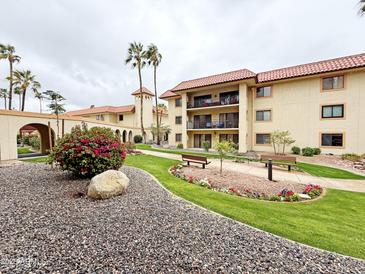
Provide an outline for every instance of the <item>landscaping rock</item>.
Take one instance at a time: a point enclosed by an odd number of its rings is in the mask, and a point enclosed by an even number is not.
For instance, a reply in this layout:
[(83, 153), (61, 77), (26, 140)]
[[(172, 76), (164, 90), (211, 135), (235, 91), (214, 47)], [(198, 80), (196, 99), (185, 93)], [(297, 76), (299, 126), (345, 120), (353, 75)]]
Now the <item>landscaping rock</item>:
[(299, 196), (301, 199), (308, 200), (312, 198), (308, 195), (306, 194), (299, 194)]
[(90, 184), (88, 188), (88, 196), (95, 199), (106, 199), (115, 196), (119, 195), (125, 192), (129, 184), (129, 179), (123, 172), (114, 170), (109, 170), (93, 177)]

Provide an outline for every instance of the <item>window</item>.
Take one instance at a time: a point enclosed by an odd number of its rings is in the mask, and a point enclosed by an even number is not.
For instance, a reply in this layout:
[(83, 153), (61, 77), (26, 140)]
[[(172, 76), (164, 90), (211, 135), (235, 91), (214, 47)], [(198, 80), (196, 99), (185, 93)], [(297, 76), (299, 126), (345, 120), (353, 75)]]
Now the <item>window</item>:
[(256, 121), (271, 121), (271, 110), (259, 110), (261, 111), (256, 111)]
[(220, 101), (219, 102), (220, 105), (237, 104), (239, 103), (239, 91), (231, 91), (229, 92), (224, 92), (219, 94)]
[(194, 148), (203, 148), (203, 142), (209, 142), (210, 146), (208, 147), (211, 147), (212, 139), (211, 134), (194, 134)]
[(193, 128), (195, 129), (206, 128), (212, 128), (212, 122), (211, 115), (195, 115), (194, 118)]
[(175, 124), (182, 124), (182, 116), (176, 116), (175, 119)]
[(270, 138), (271, 137), (270, 134), (256, 134), (256, 144), (260, 145), (264, 145), (269, 144), (271, 143)]
[(175, 100), (175, 107), (181, 107), (182, 103), (182, 99), (180, 98), (176, 99)]
[(321, 146), (327, 147), (325, 146), (332, 147), (343, 147), (343, 134), (341, 133), (332, 134), (324, 133), (326, 134), (321, 134)]
[(175, 141), (177, 142), (181, 142), (182, 140), (182, 134), (180, 133), (178, 134), (176, 134), (175, 137)]
[(256, 90), (256, 97), (270, 97), (271, 95), (272, 90), (271, 86), (267, 86), (263, 87), (258, 87)]
[(212, 105), (212, 102), (211, 95), (206, 95), (202, 96), (198, 96), (194, 97), (194, 107), (207, 107)]
[(344, 88), (344, 77), (343, 75), (341, 76), (327, 77), (322, 79), (322, 89), (325, 90), (340, 89)]
[(104, 116), (105, 115), (101, 114), (96, 116), (96, 120), (104, 121)]
[(342, 104), (338, 105), (332, 105), (322, 106), (322, 118), (343, 118), (344, 116), (344, 105)]
[[(238, 128), (239, 126), (239, 113), (237, 112), (235, 113), (220, 113), (219, 116), (219, 122), (216, 126), (216, 127), (221, 128)], [(214, 127), (214, 124), (213, 125)]]
[(219, 140), (220, 142), (225, 141), (229, 141), (235, 144), (238, 144), (239, 139), (239, 135), (237, 134), (220, 134), (219, 136)]
[(123, 121), (124, 120), (124, 116), (123, 115), (119, 115), (119, 121)]

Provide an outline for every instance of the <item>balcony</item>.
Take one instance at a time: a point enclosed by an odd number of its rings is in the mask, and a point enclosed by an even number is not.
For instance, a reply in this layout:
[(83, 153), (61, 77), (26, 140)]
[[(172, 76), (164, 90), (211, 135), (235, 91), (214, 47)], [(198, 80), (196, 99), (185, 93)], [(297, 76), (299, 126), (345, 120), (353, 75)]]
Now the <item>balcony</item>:
[(196, 123), (189, 121), (187, 123), (187, 128), (188, 130), (197, 129), (222, 129), (238, 129), (239, 125), (238, 120), (225, 120), (227, 121), (222, 121), (194, 122)]
[(233, 105), (239, 104), (239, 96), (237, 95), (232, 95), (230, 96), (226, 96), (219, 98), (221, 99), (216, 100), (209, 98), (211, 99), (196, 100), (187, 103), (187, 109), (205, 108), (210, 107), (224, 106)]

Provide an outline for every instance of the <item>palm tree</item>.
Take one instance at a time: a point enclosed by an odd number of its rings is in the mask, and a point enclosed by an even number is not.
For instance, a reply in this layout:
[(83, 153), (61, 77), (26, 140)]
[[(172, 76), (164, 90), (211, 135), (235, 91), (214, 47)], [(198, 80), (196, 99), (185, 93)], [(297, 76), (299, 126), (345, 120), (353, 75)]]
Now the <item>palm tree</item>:
[(146, 136), (143, 124), (143, 100), (142, 85), (142, 81), (141, 70), (146, 64), (146, 53), (143, 48), (143, 45), (140, 43), (134, 42), (129, 44), (128, 52), (127, 56), (125, 60), (125, 64), (131, 64), (132, 68), (133, 69), (137, 68), (138, 74), (139, 83), (140, 99), (140, 103), (141, 107), (140, 110), (140, 114), (141, 132), (145, 143), (146, 141)]
[[(156, 45), (152, 44), (150, 44), (147, 49), (146, 56), (148, 60), (148, 65), (152, 65), (154, 70), (154, 82), (155, 102), (156, 110), (157, 110), (158, 104), (157, 86), (156, 79), (156, 73), (158, 65), (160, 64), (162, 59), (162, 55), (160, 54)], [(160, 128), (159, 115), (158, 111), (156, 111), (156, 117), (157, 137), (157, 145), (160, 145), (160, 137), (159, 130)]]
[(17, 94), (19, 97), (19, 101), (18, 108), (19, 112), (21, 110), (22, 94), (23, 93), (21, 89), (19, 88), (21, 87), (15, 86), (14, 89), (14, 94)]
[(45, 91), (47, 92), (43, 92), (45, 98), (50, 101), (50, 104), (48, 106), (51, 111), (51, 113), (56, 114), (57, 132), (57, 139), (59, 139), (59, 114), (61, 114), (65, 112), (64, 104), (60, 103), (65, 100), (66, 100), (60, 93), (55, 91), (49, 90)]
[(6, 111), (7, 107), (7, 103), (8, 93), (7, 89), (3, 88), (1, 88), (0, 91), (0, 98), (3, 98), (4, 100), (4, 108)]
[(156, 109), (157, 110), (155, 111), (160, 113), (159, 119), (159, 123), (161, 126), (162, 122), (162, 118), (164, 112), (165, 114), (167, 111), (167, 106), (165, 104), (162, 103), (158, 104), (158, 105)]
[(8, 96), (9, 100), (9, 104), (8, 105), (10, 111), (12, 107), (13, 82), (13, 64), (20, 61), (20, 56), (16, 55), (15, 54), (15, 49), (14, 47), (10, 45), (0, 44), (0, 59), (7, 59), (9, 62), (9, 78), (8, 76), (9, 82), (9, 94)]
[(35, 80), (35, 77), (30, 70), (22, 71), (18, 71), (18, 70), (14, 72), (14, 85), (18, 86), (22, 92), (21, 112), (22, 111), (24, 111), (25, 105), (26, 94), (27, 88), (31, 86), (33, 90), (37, 90), (41, 87), (40, 83)]
[(42, 93), (38, 91), (38, 89), (37, 88), (33, 88), (33, 90), (35, 98), (39, 100), (40, 108), (40, 113), (42, 113), (42, 101), (44, 97)]
[(360, 6), (359, 13), (361, 16), (365, 14), (365, 0), (360, 0), (359, 3)]

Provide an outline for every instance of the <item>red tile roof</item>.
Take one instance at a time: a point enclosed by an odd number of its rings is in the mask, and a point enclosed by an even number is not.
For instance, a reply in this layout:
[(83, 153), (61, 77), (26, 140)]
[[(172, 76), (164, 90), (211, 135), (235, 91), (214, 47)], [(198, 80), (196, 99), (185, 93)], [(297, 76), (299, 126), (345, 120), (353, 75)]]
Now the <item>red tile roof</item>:
[(159, 98), (162, 99), (164, 99), (172, 97), (179, 96), (179, 97), (181, 96), (177, 94), (170, 90), (168, 90), (162, 94)]
[(255, 73), (249, 70), (245, 69), (240, 69), (242, 70), (238, 70), (224, 73), (205, 77), (195, 79), (182, 82), (172, 89), (170, 90), (174, 92), (178, 91), (201, 87), (213, 85), (223, 83), (236, 81), (246, 79), (253, 78), (257, 75)]
[(278, 80), (291, 78), (296, 77), (312, 75), (322, 73), (331, 72), (348, 69), (363, 67), (365, 67), (365, 53), (355, 55), (343, 57), (322, 61), (316, 62), (300, 65), (279, 69), (263, 72), (257, 74), (257, 82), (259, 83)]
[[(142, 87), (142, 93), (152, 96), (154, 96), (154, 94), (149, 90), (145, 87)], [(137, 90), (132, 93), (132, 95), (139, 95), (140, 93), (139, 87)]]
[(133, 105), (127, 105), (125, 106), (116, 106), (118, 107), (110, 106), (106, 106), (96, 107), (67, 112), (66, 114), (72, 116), (76, 116), (92, 114), (103, 113), (115, 113), (132, 112), (135, 110), (135, 106)]

